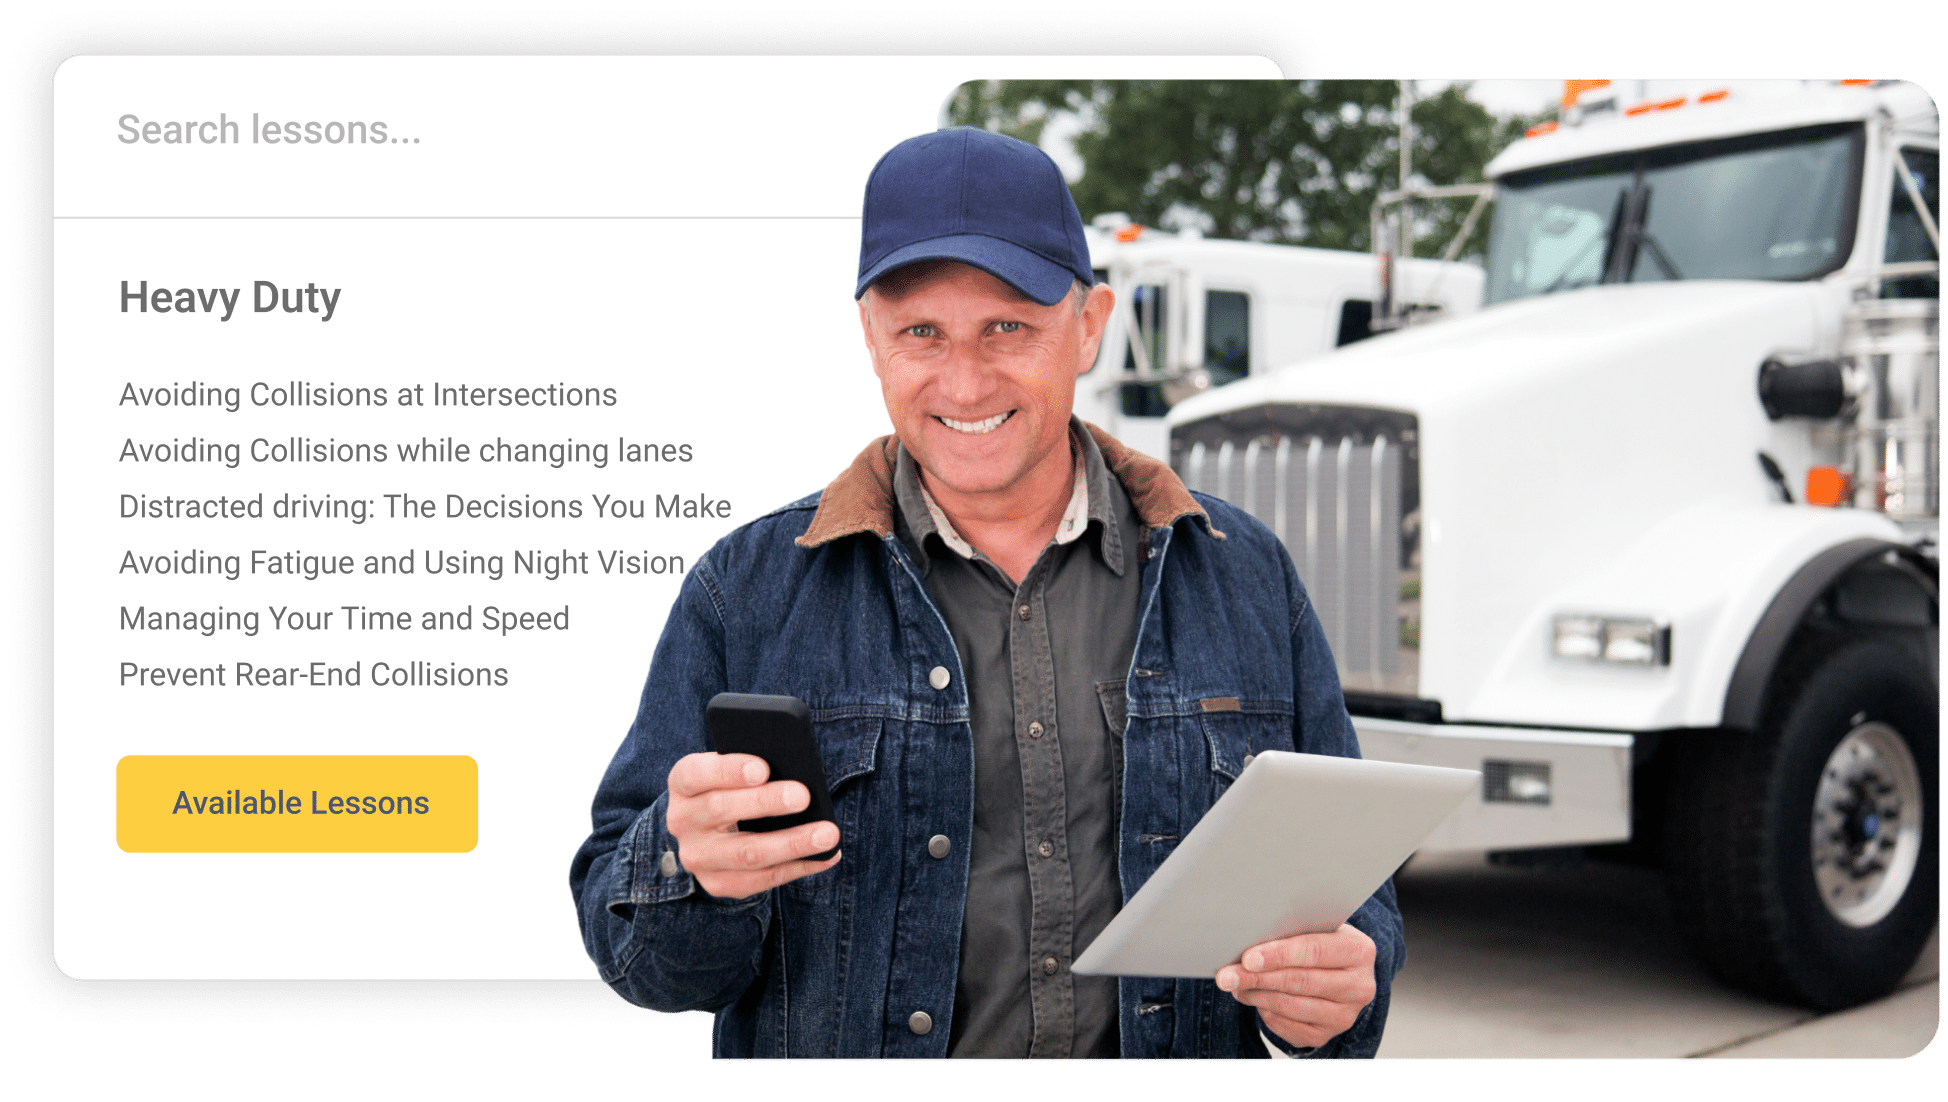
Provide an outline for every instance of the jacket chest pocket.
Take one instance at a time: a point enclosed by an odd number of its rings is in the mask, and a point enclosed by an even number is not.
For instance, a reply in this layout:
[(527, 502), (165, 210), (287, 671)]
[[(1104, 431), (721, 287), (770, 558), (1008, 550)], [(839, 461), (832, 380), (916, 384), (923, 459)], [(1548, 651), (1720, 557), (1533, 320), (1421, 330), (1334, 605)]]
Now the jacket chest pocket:
[(1195, 716), (1208, 748), (1210, 768), (1221, 792), (1241, 773), (1251, 757), (1264, 750), (1294, 750), (1293, 719), (1289, 710), (1255, 708), (1250, 711), (1241, 710), (1235, 701), (1226, 699), (1213, 708), (1208, 705)]
[(1164, 702), (1162, 716), (1145, 716), (1135, 709), (1129, 724), (1125, 748), (1133, 763), (1123, 835), (1126, 891), (1135, 891), (1238, 777), (1251, 755), (1267, 750), (1293, 749), (1292, 720), (1290, 709), (1252, 704), (1250, 712), (1222, 700), (1213, 708), (1194, 700), (1188, 708), (1174, 702)]
[(833, 807), (835, 825), (839, 828), (841, 856), (837, 865), (784, 885), (786, 892), (809, 899), (856, 876), (867, 859), (872, 817), (868, 805), (873, 795), (870, 780), (875, 767), (884, 721), (877, 717), (853, 717), (822, 722), (814, 715), (813, 730)]

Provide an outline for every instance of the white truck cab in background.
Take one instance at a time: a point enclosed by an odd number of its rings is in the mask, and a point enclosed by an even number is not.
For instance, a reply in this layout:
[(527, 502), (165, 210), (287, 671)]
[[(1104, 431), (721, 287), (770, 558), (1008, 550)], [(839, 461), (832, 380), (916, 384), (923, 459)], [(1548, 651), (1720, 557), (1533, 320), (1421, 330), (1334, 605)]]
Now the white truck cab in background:
[(1170, 410), (1169, 459), (1190, 486), (1231, 500), (1269, 525), (1288, 546), (1329, 635), (1366, 755), (1483, 770), (1483, 788), (1426, 847), (1509, 851), (1619, 843), (1666, 868), (1680, 925), (1702, 960), (1728, 982), (1770, 997), (1830, 1009), (1888, 993), (1907, 971), (1938, 920), (1939, 121), (1933, 102), (1910, 83), (1833, 82), (1750, 96), (1720, 91), (1627, 103), (1582, 100), (1496, 157), (1483, 310), (1379, 337), (1187, 398)]
[[(1371, 336), (1378, 263), (1370, 254), (1271, 244), (1202, 238), (1192, 231), (1174, 233), (1130, 223), (1123, 215), (1104, 215), (1085, 230), (1097, 277), (1115, 290), (1118, 304), (1103, 338), (1095, 366), (1078, 381), (1075, 412), (1135, 449), (1168, 461), (1166, 414), (1181, 399), (1333, 350)], [(1482, 269), (1463, 263), (1416, 260), (1401, 265), (1397, 294), (1425, 319), (1474, 313), (1481, 301)]]

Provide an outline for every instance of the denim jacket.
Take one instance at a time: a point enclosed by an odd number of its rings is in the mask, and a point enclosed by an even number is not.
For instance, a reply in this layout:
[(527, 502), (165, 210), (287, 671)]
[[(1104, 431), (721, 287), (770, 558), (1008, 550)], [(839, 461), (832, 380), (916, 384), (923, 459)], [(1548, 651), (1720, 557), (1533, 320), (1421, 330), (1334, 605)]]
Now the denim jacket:
[[(635, 722), (602, 779), (592, 806), (593, 831), (572, 862), (571, 879), (586, 947), (604, 980), (630, 1002), (662, 1011), (714, 1010), (716, 1056), (943, 1056), (948, 1048), (974, 810), (973, 741), (956, 648), (905, 547), (893, 533), (893, 438), (875, 440), (829, 488), (732, 531), (687, 574), (655, 652)], [(1167, 466), (1127, 449), (1091, 425), (1110, 470), (1123, 482), (1143, 523), (1141, 620), (1127, 681), (1101, 689), (1106, 719), (1124, 743), (1118, 854), (1125, 903), (1235, 778), (1249, 755), (1267, 749), (1359, 756), (1324, 633), (1287, 554), (1266, 527), (1221, 500), (1189, 493)], [(667, 774), (680, 756), (709, 749), (703, 709), (718, 691), (797, 695), (808, 703), (844, 852), (835, 867), (739, 901), (710, 897), (680, 865), (665, 820)], [(1123, 1057), (1264, 1057), (1257, 1014), (1206, 980), (1128, 977), (1120, 979), (1120, 1047)], [(1372, 1056), (1382, 1036), (1392, 975), (1405, 958), (1401, 924), (1389, 880), (1349, 920), (1375, 941), (1377, 995), (1348, 1030), (1317, 1049), (1280, 1048), (1297, 1055)], [(929, 853), (935, 835), (950, 839), (944, 858)]]

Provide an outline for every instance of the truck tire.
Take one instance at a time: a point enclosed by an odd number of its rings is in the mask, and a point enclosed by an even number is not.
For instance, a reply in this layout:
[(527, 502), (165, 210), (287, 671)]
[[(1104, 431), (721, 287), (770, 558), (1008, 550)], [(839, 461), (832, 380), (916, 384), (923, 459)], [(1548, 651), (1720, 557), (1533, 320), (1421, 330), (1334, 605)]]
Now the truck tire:
[(1759, 731), (1703, 732), (1692, 738), (1674, 779), (1666, 833), (1668, 882), (1680, 931), (1705, 966), (1731, 985), (1758, 995), (1827, 1011), (1857, 1005), (1891, 992), (1912, 966), (1938, 919), (1938, 694), (1932, 671), (1907, 647), (1885, 636), (1853, 635), (1812, 639), (1780, 665)]

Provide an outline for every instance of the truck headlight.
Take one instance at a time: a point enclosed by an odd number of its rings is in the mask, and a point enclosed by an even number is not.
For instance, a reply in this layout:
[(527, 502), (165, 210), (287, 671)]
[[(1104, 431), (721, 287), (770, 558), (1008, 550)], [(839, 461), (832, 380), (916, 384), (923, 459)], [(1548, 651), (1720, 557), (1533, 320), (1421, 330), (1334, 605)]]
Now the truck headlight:
[(1603, 622), (1601, 618), (1578, 616), (1559, 616), (1555, 619), (1554, 640), (1554, 653), (1556, 657), (1576, 659), (1597, 659), (1603, 656)]
[(1646, 619), (1618, 618), (1581, 614), (1565, 614), (1555, 617), (1552, 652), (1556, 658), (1648, 666), (1669, 664), (1670, 628)]

